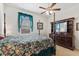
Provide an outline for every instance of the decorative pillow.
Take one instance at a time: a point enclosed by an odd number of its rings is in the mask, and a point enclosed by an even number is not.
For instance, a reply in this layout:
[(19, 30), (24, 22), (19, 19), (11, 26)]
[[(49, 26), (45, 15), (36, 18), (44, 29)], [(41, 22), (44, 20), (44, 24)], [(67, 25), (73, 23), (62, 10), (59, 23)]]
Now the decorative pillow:
[(2, 36), (0, 36), (0, 40), (4, 39), (4, 37)]

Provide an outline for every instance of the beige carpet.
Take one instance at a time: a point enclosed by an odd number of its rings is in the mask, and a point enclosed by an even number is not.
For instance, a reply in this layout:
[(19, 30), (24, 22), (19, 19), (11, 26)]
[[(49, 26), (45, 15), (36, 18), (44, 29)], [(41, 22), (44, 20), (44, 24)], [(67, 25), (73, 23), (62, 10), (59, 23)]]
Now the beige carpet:
[(56, 48), (56, 56), (79, 56), (79, 50), (75, 50), (73, 51), (62, 47), (57, 45)]

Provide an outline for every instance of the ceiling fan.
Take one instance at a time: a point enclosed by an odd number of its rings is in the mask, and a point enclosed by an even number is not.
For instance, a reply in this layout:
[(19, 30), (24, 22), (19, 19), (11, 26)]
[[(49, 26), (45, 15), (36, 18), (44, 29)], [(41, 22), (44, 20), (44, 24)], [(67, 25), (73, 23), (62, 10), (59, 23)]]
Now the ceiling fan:
[(60, 11), (62, 9), (60, 8), (54, 8), (53, 10), (53, 8), (56, 4), (57, 3), (52, 3), (49, 7), (45, 8), (40, 6), (39, 8), (43, 9), (44, 10), (41, 14), (47, 13), (46, 12), (50, 15), (52, 14), (52, 11)]

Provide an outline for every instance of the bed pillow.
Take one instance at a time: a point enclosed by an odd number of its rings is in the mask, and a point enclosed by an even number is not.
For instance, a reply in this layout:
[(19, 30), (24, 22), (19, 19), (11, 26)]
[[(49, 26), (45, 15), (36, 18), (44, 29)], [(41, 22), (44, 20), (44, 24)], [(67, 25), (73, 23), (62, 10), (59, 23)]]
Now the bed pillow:
[(4, 37), (2, 36), (0, 36), (0, 40), (4, 39)]

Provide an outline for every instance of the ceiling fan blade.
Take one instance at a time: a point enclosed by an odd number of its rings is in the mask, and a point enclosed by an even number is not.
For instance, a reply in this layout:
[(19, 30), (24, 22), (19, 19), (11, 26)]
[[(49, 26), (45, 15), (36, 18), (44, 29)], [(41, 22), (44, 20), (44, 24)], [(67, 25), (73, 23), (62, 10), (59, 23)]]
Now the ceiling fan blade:
[(57, 8), (52, 10), (56, 11), (60, 11), (62, 9), (60, 8)]
[(47, 9), (45, 8), (40, 6), (39, 8), (43, 9)]
[(44, 12), (40, 13), (42, 14), (46, 12), (45, 10)]
[(56, 4), (57, 3), (52, 3), (52, 5), (48, 8), (51, 8), (55, 6)]

